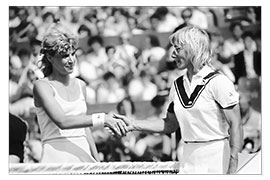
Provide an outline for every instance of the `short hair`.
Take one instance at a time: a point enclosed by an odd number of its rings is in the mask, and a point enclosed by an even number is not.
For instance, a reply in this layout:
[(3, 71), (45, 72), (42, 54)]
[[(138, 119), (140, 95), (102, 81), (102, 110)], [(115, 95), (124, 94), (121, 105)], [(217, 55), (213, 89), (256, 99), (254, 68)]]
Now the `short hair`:
[(39, 64), (39, 66), (43, 72), (45, 77), (51, 74), (52, 72), (52, 66), (47, 57), (48, 55), (53, 56), (57, 54), (61, 55), (65, 55), (75, 51), (78, 47), (78, 39), (64, 26), (59, 22), (57, 23), (53, 23), (48, 29), (43, 39), (41, 44), (41, 48), (40, 52), (43, 56), (41, 60), (41, 64)]
[(97, 42), (98, 43), (101, 45), (103, 45), (103, 41), (102, 37), (97, 35), (98, 36), (92, 36), (88, 41), (88, 45), (91, 46), (93, 44)]
[(116, 49), (114, 46), (110, 45), (108, 46), (106, 46), (105, 49), (106, 54), (108, 54), (109, 50), (112, 49), (113, 49), (115, 53)]
[(29, 56), (30, 58), (31, 52), (27, 49), (23, 48), (19, 50), (18, 53), (19, 58), (20, 57), (25, 56)]
[(251, 37), (249, 38), (254, 39), (254, 35), (251, 31), (247, 31), (242, 34), (242, 39), (245, 39), (247, 37)]
[(82, 24), (78, 29), (78, 33), (81, 33), (81, 31), (86, 31), (90, 37), (91, 35), (91, 31), (86, 25)]
[[(181, 16), (183, 20), (184, 19), (188, 17), (188, 18), (191, 18), (193, 14), (192, 9), (191, 8), (187, 8), (185, 9), (181, 12)], [(189, 16), (187, 16), (186, 12), (187, 13), (189, 13)]]
[(149, 37), (151, 46), (155, 47), (159, 47), (160, 45), (160, 44), (159, 40), (157, 36), (152, 34), (149, 34), (148, 37)]
[(129, 102), (131, 107), (131, 114), (135, 114), (136, 110), (135, 105), (131, 98), (130, 97), (126, 97), (118, 103), (116, 107), (118, 113), (122, 115), (126, 115), (126, 112), (124, 108), (124, 102)]
[(212, 51), (211, 53), (210, 39), (208, 33), (204, 30), (198, 27), (193, 26), (189, 26), (181, 29), (180, 29), (173, 34), (169, 37), (171, 44), (183, 49), (183, 51), (184, 49), (188, 59), (190, 60), (194, 67), (194, 71), (199, 71), (205, 64), (210, 65), (211, 57)]
[(29, 45), (30, 43), (31, 48), (32, 47), (36, 45), (41, 46), (41, 41), (35, 38), (31, 39)]
[(103, 75), (103, 79), (106, 81), (107, 81), (112, 78), (116, 78), (115, 77), (114, 73), (107, 71), (109, 72), (107, 72)]
[(42, 15), (42, 20), (45, 21), (50, 15), (53, 19), (54, 20), (55, 19), (55, 15), (51, 12), (46, 12), (46, 13)]
[(229, 27), (229, 30), (232, 32), (235, 27), (238, 26), (239, 26), (242, 31), (243, 29), (243, 28), (242, 24), (238, 22), (233, 22), (235, 23), (231, 23)]

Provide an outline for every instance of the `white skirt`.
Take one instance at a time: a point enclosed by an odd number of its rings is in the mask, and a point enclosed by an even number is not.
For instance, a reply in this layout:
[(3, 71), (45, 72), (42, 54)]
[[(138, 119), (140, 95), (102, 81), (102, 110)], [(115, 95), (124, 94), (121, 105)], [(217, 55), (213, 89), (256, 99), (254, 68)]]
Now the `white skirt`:
[(230, 148), (229, 141), (227, 139), (223, 140), (205, 143), (183, 143), (183, 150), (182, 154), (180, 158), (180, 162), (181, 166), (180, 173), (187, 174), (226, 174), (227, 171), (229, 166), (230, 152)]
[(69, 163), (96, 162), (96, 161), (92, 156), (90, 150), (89, 144), (87, 141), (86, 137), (73, 137), (71, 138), (62, 138), (50, 140), (43, 143), (43, 152), (41, 160), (41, 163)]

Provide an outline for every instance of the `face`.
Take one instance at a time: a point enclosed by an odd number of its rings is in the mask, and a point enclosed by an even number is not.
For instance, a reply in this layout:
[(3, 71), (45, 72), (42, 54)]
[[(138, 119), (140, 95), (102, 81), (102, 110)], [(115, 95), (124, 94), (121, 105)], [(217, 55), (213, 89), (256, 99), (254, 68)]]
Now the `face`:
[(233, 30), (233, 35), (237, 38), (241, 38), (241, 37), (243, 33), (243, 32), (240, 26), (235, 26)]
[(55, 56), (51, 57), (51, 62), (54, 69), (55, 70), (62, 74), (71, 74), (73, 71), (75, 66), (76, 60), (75, 51), (72, 53), (70, 53), (66, 55), (60, 56), (62, 55), (56, 54)]
[(175, 44), (173, 47), (173, 52), (172, 50), (171, 56), (172, 60), (174, 60), (178, 68), (178, 69), (182, 70), (190, 66), (191, 66), (191, 62), (190, 61), (187, 57), (185, 50), (176, 46)]
[(253, 41), (251, 37), (248, 36), (244, 38), (244, 42), (246, 49), (251, 50), (252, 50), (253, 46)]

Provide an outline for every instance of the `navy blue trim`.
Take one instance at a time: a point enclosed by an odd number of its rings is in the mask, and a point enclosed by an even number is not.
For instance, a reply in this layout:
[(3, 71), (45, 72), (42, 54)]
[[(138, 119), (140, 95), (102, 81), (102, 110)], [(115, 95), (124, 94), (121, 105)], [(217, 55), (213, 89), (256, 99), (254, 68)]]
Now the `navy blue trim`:
[(174, 113), (174, 102), (171, 102), (169, 105), (169, 106), (167, 110), (167, 112), (172, 113)]
[(188, 97), (183, 84), (183, 76), (179, 77), (174, 83), (177, 94), (181, 103), (184, 108), (189, 108), (193, 107), (198, 98), (209, 82), (212, 79), (217, 75), (220, 73), (217, 71), (215, 71), (208, 74), (208, 75), (203, 78), (204, 84), (202, 85), (197, 85), (195, 89), (192, 93), (189, 99)]

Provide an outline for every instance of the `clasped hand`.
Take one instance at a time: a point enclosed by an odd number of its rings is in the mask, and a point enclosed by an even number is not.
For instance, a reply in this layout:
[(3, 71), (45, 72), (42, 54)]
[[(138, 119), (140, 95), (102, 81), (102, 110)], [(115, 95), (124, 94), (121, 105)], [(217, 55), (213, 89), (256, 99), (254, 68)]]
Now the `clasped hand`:
[(125, 136), (128, 132), (132, 130), (132, 121), (130, 120), (125, 116), (124, 116), (117, 114), (114, 114), (110, 115), (106, 115), (105, 118), (105, 123), (104, 125), (106, 129), (108, 129), (111, 134), (115, 134), (119, 136)]

